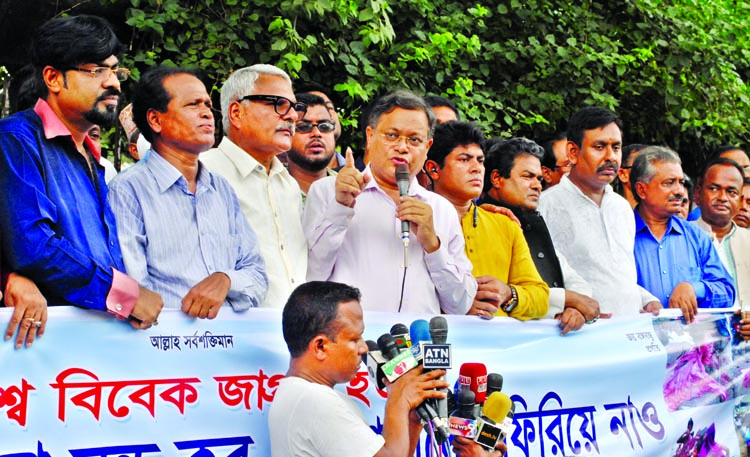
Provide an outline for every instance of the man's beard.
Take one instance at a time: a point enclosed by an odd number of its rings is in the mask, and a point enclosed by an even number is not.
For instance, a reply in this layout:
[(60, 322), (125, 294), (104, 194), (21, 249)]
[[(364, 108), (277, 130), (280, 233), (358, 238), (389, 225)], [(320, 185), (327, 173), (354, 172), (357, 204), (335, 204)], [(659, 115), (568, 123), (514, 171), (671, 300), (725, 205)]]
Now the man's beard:
[(117, 119), (117, 106), (107, 105), (106, 106), (104, 111), (100, 111), (97, 107), (98, 103), (102, 101), (107, 97), (111, 95), (115, 95), (119, 96), (120, 92), (113, 88), (109, 88), (107, 91), (96, 99), (91, 109), (83, 114), (84, 119), (103, 128), (111, 127)]
[(329, 164), (334, 154), (333, 152), (327, 156), (317, 157), (308, 157), (300, 153), (292, 147), (287, 153), (288, 160), (294, 163), (301, 168), (307, 171), (314, 172), (318, 172), (324, 170)]

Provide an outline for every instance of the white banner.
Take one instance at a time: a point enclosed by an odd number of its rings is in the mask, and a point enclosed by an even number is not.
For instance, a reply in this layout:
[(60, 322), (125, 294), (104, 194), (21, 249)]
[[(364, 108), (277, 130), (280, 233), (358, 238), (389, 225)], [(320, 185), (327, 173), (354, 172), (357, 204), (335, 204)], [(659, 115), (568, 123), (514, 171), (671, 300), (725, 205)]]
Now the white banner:
[[(0, 457), (173, 456), (270, 456), (266, 415), (278, 382), (287, 370), (289, 357), (281, 332), (281, 315), (279, 310), (252, 310), (239, 314), (223, 308), (215, 320), (194, 320), (177, 311), (164, 310), (157, 327), (141, 332), (102, 313), (63, 307), (50, 308), (47, 332), (29, 349), (15, 350), (12, 340), (0, 345)], [(514, 431), (507, 441), (510, 456), (680, 456), (711, 439), (712, 445), (725, 447), (727, 456), (740, 456), (733, 416), (734, 398), (747, 391), (742, 353), (744, 346), (732, 346), (726, 314), (700, 315), (699, 322), (688, 327), (675, 318), (653, 320), (648, 315), (632, 319), (603, 320), (562, 338), (554, 321), (518, 321), (501, 317), (488, 321), (466, 316), (447, 316), (454, 365), (447, 378), (454, 383), (463, 362), (481, 362), (504, 377), (503, 391), (515, 401)], [(384, 397), (370, 380), (364, 368), (347, 386), (338, 386), (361, 406), (372, 428), (381, 429)], [(375, 340), (397, 322), (408, 324), (424, 315), (365, 313), (365, 338)], [(0, 309), (0, 328), (5, 328), (13, 310)], [(425, 439), (417, 451), (420, 456), (431, 455)]]

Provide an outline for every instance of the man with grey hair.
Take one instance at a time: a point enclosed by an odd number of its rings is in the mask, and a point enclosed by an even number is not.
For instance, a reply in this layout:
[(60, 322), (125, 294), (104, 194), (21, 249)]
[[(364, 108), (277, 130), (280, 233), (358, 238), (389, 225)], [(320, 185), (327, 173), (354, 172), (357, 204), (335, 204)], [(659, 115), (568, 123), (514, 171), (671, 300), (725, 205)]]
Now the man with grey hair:
[(635, 160), (630, 175), (632, 191), (638, 203), (635, 209), (636, 230), (634, 251), (638, 276), (638, 283), (660, 299), (668, 308), (681, 308), (686, 322), (693, 322), (698, 307), (707, 308), (719, 308), (732, 307), (735, 299), (735, 288), (729, 273), (723, 265), (708, 235), (696, 226), (677, 217), (682, 199), (685, 194), (684, 176), (679, 155), (665, 147), (651, 146), (642, 151)]
[(200, 159), (208, 168), (227, 179), (237, 194), (244, 214), (257, 234), (269, 284), (268, 292), (260, 307), (281, 308), (295, 287), (304, 282), (307, 265), (307, 246), (301, 224), (302, 201), (298, 184), (276, 156), (291, 149), (296, 122), (305, 114), (306, 105), (296, 102), (289, 76), (283, 70), (271, 65), (260, 64), (235, 71), (222, 86), (221, 105), (225, 136), (217, 148), (203, 154)]
[[(303, 223), (309, 246), (308, 280), (329, 280), (357, 285), (363, 292), (363, 305), (366, 310), (415, 312), (464, 314), (470, 310), (478, 285), (471, 274), (472, 266), (464, 252), (464, 240), (455, 209), (446, 199), (424, 189), (415, 178), (425, 161), (432, 139), (435, 115), (421, 97), (407, 91), (394, 91), (379, 99), (372, 108), (366, 129), (367, 145), (372, 160), (362, 174), (355, 168), (352, 154), (348, 150), (345, 165), (336, 177), (328, 177), (314, 182), (308, 194)], [(400, 164), (407, 168), (409, 185), (408, 194), (401, 197), (395, 171)]]

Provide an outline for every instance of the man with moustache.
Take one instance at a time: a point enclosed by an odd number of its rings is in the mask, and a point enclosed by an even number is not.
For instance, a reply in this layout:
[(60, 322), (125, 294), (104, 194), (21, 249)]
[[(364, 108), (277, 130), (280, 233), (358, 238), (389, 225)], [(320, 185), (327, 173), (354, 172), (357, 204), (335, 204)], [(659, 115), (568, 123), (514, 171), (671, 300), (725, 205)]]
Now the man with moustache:
[(539, 145), (524, 138), (514, 138), (496, 144), (489, 150), (485, 162), (485, 170), (484, 181), (486, 192), (483, 202), (509, 208), (519, 220), (534, 263), (539, 273), (550, 289), (549, 298), (549, 309), (545, 317), (559, 319), (563, 334), (580, 329), (585, 322), (593, 322), (600, 317), (599, 304), (591, 298), (592, 288), (568, 263), (564, 256), (555, 249), (546, 223), (536, 210), (542, 191), (543, 172), (540, 160), (545, 154)]
[(698, 308), (725, 308), (734, 306), (735, 288), (730, 274), (722, 264), (718, 254), (710, 239), (700, 228), (677, 217), (685, 191), (683, 182), (684, 177), (679, 156), (671, 150), (655, 145), (643, 150), (636, 159), (630, 174), (633, 193), (638, 202), (635, 211), (636, 230), (634, 251), (638, 274), (638, 283), (656, 296), (670, 308), (680, 308), (687, 323), (693, 322)]
[[(431, 141), (436, 118), (422, 98), (406, 91), (393, 91), (375, 102), (369, 116), (366, 131), (371, 162), (362, 174), (355, 168), (352, 154), (347, 151), (346, 164), (336, 177), (328, 177), (315, 182), (310, 189), (304, 213), (303, 225), (309, 246), (308, 280), (327, 280), (355, 284), (363, 291), (363, 305), (366, 310), (409, 312), (466, 314), (470, 309), (478, 286), (471, 274), (472, 267), (464, 252), (464, 240), (455, 210), (447, 200), (426, 190), (416, 182), (415, 176), (424, 163)], [(400, 196), (395, 174), (398, 164), (407, 165), (409, 185), (408, 195)], [(402, 221), (408, 221), (410, 232), (406, 240), (402, 240)]]
[(336, 142), (335, 133), (335, 124), (325, 101), (322, 97), (309, 93), (299, 93), (295, 95), (298, 101), (307, 105), (307, 110), (303, 117), (297, 121), (291, 149), (287, 153), (287, 165), (289, 173), (298, 183), (304, 204), (310, 187), (314, 182), (327, 176), (336, 176), (335, 172), (328, 167), (335, 153)]
[[(94, 125), (110, 125), (115, 121), (121, 81), (127, 80), (129, 71), (119, 67), (122, 46), (105, 20), (90, 15), (54, 19), (43, 25), (33, 38), (31, 52), (34, 73), (42, 94), (35, 107), (0, 120), (0, 188), (7, 197), (0, 207), (0, 232), (2, 236), (2, 252), (12, 271), (29, 278), (39, 287), (49, 305), (72, 305), (110, 312), (123, 319), (130, 319), (135, 328), (147, 328), (154, 324), (163, 305), (161, 297), (126, 275), (113, 214), (107, 202), (107, 187), (104, 180), (104, 170), (99, 163), (99, 151), (87, 134)], [(39, 306), (25, 311), (22, 325), (40, 326), (47, 307)]]
[(733, 220), (739, 211), (745, 171), (735, 161), (725, 158), (716, 158), (706, 164), (699, 179), (695, 194), (697, 203), (701, 210), (701, 218), (693, 222), (708, 234), (724, 266), (730, 273), (736, 287), (736, 304), (750, 305), (750, 232), (737, 225)]
[(260, 306), (281, 308), (294, 288), (305, 280), (307, 264), (307, 246), (301, 224), (302, 202), (298, 185), (277, 156), (291, 148), (296, 123), (305, 112), (307, 106), (296, 101), (289, 76), (282, 70), (272, 65), (258, 64), (235, 71), (222, 86), (221, 101), (225, 135), (218, 147), (202, 155), (201, 160), (208, 168), (228, 181), (238, 196), (242, 210), (257, 235), (268, 278), (268, 293)]
[(633, 246), (635, 227), (632, 210), (626, 200), (612, 191), (610, 184), (614, 179), (620, 164), (622, 139), (622, 122), (615, 114), (605, 108), (587, 107), (576, 112), (569, 120), (567, 135), (567, 153), (572, 165), (570, 173), (562, 178), (560, 184), (542, 193), (539, 203), (539, 212), (544, 217), (555, 247), (563, 254), (570, 264), (593, 288), (592, 298), (599, 302), (601, 313), (611, 313), (615, 317), (631, 315), (641, 312), (657, 312), (662, 306), (656, 298), (638, 285)]
[(116, 216), (121, 245), (128, 273), (162, 293), (167, 308), (179, 308), (192, 317), (214, 319), (223, 305), (230, 305), (236, 312), (257, 306), (263, 301), (268, 285), (256, 237), (241, 211), (237, 197), (227, 181), (208, 170), (198, 159), (200, 154), (210, 148), (214, 141), (214, 122), (210, 97), (197, 71), (170, 67), (158, 67), (142, 75), (133, 95), (133, 116), (135, 123), (152, 146), (152, 154), (148, 159), (137, 163), (112, 181), (109, 198)]
[(424, 167), (433, 183), (434, 191), (451, 202), (458, 214), (466, 245), (465, 251), (473, 266), (472, 272), (477, 279), (478, 292), (473, 305), (481, 316), (490, 318), (494, 315), (513, 317), (522, 320), (537, 319), (545, 316), (548, 308), (549, 289), (538, 273), (521, 230), (515, 222), (503, 215), (489, 212), (477, 207), (474, 202), (481, 194), (484, 182), (484, 132), (473, 124), (461, 122), (447, 122), (436, 127), (431, 147)]

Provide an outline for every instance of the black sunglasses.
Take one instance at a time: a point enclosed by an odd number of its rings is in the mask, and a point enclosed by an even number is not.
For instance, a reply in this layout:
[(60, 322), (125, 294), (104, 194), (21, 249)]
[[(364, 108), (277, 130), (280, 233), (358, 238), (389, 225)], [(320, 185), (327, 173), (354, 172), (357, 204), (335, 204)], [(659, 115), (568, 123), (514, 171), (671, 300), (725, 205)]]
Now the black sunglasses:
[(297, 113), (304, 114), (307, 110), (307, 105), (300, 102), (295, 102), (285, 97), (272, 95), (248, 95), (238, 99), (238, 103), (246, 100), (251, 101), (262, 101), (272, 103), (277, 114), (284, 117), (293, 108)]
[(335, 124), (331, 122), (327, 121), (323, 121), (318, 123), (314, 123), (306, 121), (296, 123), (296, 131), (303, 133), (311, 133), (316, 126), (321, 133), (329, 133), (335, 131)]

